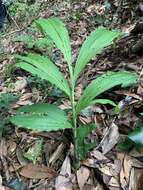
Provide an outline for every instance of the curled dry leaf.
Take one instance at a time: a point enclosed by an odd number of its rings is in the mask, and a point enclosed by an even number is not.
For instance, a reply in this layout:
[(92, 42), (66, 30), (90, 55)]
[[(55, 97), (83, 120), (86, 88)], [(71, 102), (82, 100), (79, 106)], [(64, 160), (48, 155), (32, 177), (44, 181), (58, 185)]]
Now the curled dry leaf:
[(50, 168), (46, 167), (47, 166), (43, 166), (37, 165), (29, 164), (25, 166), (21, 169), (20, 174), (21, 175), (24, 177), (32, 179), (47, 179), (49, 180), (53, 178), (54, 176), (55, 178), (56, 172)]
[(79, 170), (77, 170), (77, 179), (80, 190), (82, 190), (88, 179), (90, 174), (90, 171), (87, 167), (81, 166)]

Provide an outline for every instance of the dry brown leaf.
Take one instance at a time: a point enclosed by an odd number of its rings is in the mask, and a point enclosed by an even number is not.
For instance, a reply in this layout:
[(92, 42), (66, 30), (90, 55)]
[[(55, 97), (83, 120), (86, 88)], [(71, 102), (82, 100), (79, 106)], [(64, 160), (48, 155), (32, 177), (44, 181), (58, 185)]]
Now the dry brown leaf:
[(99, 168), (100, 171), (106, 175), (111, 176), (112, 176), (111, 166), (112, 168), (111, 164), (109, 165), (110, 164), (106, 165), (102, 166), (104, 167)]
[(13, 190), (9, 188), (2, 185), (2, 178), (0, 174), (0, 190)]
[(90, 174), (90, 171), (87, 167), (81, 166), (79, 170), (77, 170), (77, 179), (80, 190), (82, 190), (88, 179)]
[(95, 149), (90, 153), (91, 155), (91, 156), (98, 160), (108, 160), (108, 158), (104, 156), (101, 152)]
[(120, 188), (120, 184), (118, 178), (112, 177), (111, 178), (108, 184), (109, 186), (116, 187)]
[(67, 109), (71, 109), (71, 102), (68, 100), (64, 100), (64, 101), (59, 107), (59, 108), (64, 110)]
[[(121, 153), (117, 155), (120, 160), (121, 160), (122, 164), (122, 168), (120, 174), (120, 181), (122, 188), (123, 188), (127, 187), (130, 181), (131, 170), (133, 172), (134, 172), (135, 171), (131, 169), (140, 169), (140, 171), (143, 170), (143, 163), (132, 157), (124, 154), (122, 153)], [(134, 184), (130, 184), (131, 187)], [(132, 174), (133, 176), (134, 174), (132, 172)], [(135, 182), (134, 185), (136, 184)], [(141, 175), (142, 177), (142, 174)]]
[(61, 168), (61, 169), (60, 173), (56, 179), (55, 188), (57, 190), (72, 190), (71, 174), (71, 165), (69, 156), (66, 156), (66, 157)]
[(143, 186), (143, 169), (132, 168), (131, 170), (129, 184), (129, 190), (141, 190)]
[(102, 150), (103, 154), (105, 154), (109, 152), (117, 143), (119, 139), (119, 135), (118, 126), (113, 123), (106, 133), (104, 137), (103, 136), (103, 141), (101, 143)]
[(64, 150), (65, 146), (62, 142), (57, 148), (54, 153), (50, 156), (49, 160), (49, 164), (53, 164), (59, 159), (62, 154)]
[(24, 90), (27, 86), (27, 80), (23, 77), (17, 77), (18, 80), (15, 84), (15, 86), (14, 91), (18, 92)]
[(104, 189), (99, 183), (95, 189), (96, 190), (104, 190)]
[(46, 167), (48, 166), (43, 166), (37, 165), (29, 164), (25, 166), (21, 169), (20, 174), (21, 175), (27, 178), (34, 179), (52, 179), (56, 174), (56, 172), (50, 168)]
[(14, 152), (16, 149), (17, 145), (14, 141), (10, 140), (7, 141), (8, 152), (9, 154)]
[(0, 141), (0, 157), (8, 155), (7, 154), (7, 146), (6, 141), (3, 137)]

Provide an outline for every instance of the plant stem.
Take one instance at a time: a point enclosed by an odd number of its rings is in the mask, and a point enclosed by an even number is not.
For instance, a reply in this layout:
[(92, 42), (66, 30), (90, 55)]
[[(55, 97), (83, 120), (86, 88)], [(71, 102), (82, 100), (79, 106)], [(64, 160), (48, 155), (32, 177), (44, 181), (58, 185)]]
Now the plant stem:
[(68, 64), (69, 68), (70, 79), (71, 89), (71, 99), (70, 97), (72, 108), (72, 117), (73, 127), (74, 143), (74, 149), (75, 149), (74, 151), (76, 163), (77, 168), (79, 165), (79, 160), (78, 149), (77, 134), (77, 117), (75, 107), (75, 82), (73, 72), (73, 66), (72, 68), (70, 63)]
[(72, 116), (73, 126), (73, 130), (74, 140), (75, 152), (74, 150), (75, 155), (76, 165), (79, 166), (79, 158), (78, 151), (77, 136), (77, 119), (75, 107), (75, 93), (74, 88), (75, 90), (74, 85), (74, 83), (72, 83), (71, 88), (72, 86), (71, 97), (72, 111)]

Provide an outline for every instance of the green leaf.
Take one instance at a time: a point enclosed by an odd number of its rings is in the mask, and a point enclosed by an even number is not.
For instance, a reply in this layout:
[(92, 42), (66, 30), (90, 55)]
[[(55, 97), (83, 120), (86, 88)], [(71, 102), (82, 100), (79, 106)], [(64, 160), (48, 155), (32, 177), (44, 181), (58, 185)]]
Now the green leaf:
[(106, 47), (112, 43), (112, 41), (120, 35), (121, 35), (121, 32), (116, 31), (112, 31), (108, 30), (107, 29), (103, 27), (99, 27), (99, 28), (92, 32), (88, 38), (87, 36), (87, 38), (83, 44), (80, 51), (75, 67), (74, 72), (74, 80), (75, 82), (78, 77), (78, 76), (83, 69), (90, 60), (98, 54)]
[(69, 37), (68, 32), (64, 24), (60, 19), (56, 18), (50, 18), (48, 19), (40, 19), (36, 21), (36, 24), (37, 26), (45, 36), (50, 37), (56, 45), (58, 49), (62, 50), (61, 51), (64, 55), (64, 57), (68, 64), (70, 72), (72, 69), (72, 65), (71, 67), (72, 59), (71, 50), (70, 41)]
[(90, 105), (99, 104), (104, 104), (102, 105), (107, 104), (114, 106), (117, 106), (114, 102), (108, 99), (96, 99), (92, 101)]
[(93, 124), (89, 124), (91, 125), (84, 125), (77, 128), (77, 145), (79, 157), (81, 160), (85, 159), (86, 156), (89, 150), (95, 147), (96, 143), (87, 143), (85, 138), (93, 131), (91, 130), (93, 130), (97, 127)]
[(129, 138), (135, 143), (139, 145), (143, 146), (143, 126), (140, 126), (140, 127), (136, 129), (132, 132), (129, 134), (128, 135)]
[(102, 93), (118, 85), (122, 85), (122, 87), (126, 87), (131, 85), (137, 82), (138, 76), (135, 74), (128, 72), (106, 72), (108, 73), (104, 74), (93, 81), (91, 82), (85, 90), (82, 96), (78, 102), (76, 108), (76, 113), (78, 113), (83, 109), (92, 104), (93, 99)]
[(28, 54), (28, 56), (24, 56), (16, 55), (15, 57), (22, 61), (20, 61), (14, 66), (19, 67), (29, 72), (34, 75), (36, 75), (42, 79), (44, 79), (55, 85), (60, 89), (65, 92), (69, 97), (70, 95), (70, 89), (68, 83), (61, 72), (59, 71), (58, 67), (54, 64), (46, 57), (35, 54)]
[(11, 117), (10, 120), (11, 122), (19, 127), (21, 127), (31, 129), (35, 131), (56, 131), (61, 129), (72, 128), (71, 124), (68, 122), (68, 118), (63, 110), (59, 109), (57, 106), (48, 104), (36, 104), (29, 106), (25, 106), (19, 109), (18, 110), (15, 116)]

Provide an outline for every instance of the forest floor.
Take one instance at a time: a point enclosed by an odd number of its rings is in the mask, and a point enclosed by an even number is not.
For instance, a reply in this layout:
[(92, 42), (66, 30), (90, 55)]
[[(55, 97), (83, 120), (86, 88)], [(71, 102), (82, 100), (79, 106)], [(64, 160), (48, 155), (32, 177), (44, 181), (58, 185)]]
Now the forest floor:
[[(10, 23), (7, 22), (0, 34), (0, 93), (11, 93), (18, 96), (17, 100), (13, 103), (9, 105), (8, 110), (1, 107), (2, 97), (0, 100), (0, 128), (3, 123), (4, 125), (0, 142), (0, 190), (71, 190), (142, 190), (143, 186), (143, 151), (142, 147), (143, 141), (142, 115), (143, 109), (142, 103), (143, 99), (143, 72), (142, 68), (143, 62), (143, 4), (139, 1), (133, 1), (123, 0), (119, 1), (89, 0), (80, 1), (76, 0), (66, 0), (36, 1), (34, 4), (29, 1), (22, 3), (18, 0), (9, 6)], [(61, 18), (67, 26), (71, 39), (72, 50), (74, 61), (77, 56), (80, 47), (84, 39), (96, 28), (101, 25), (111, 29), (117, 29), (126, 32), (126, 36), (121, 39), (112, 46), (106, 48), (103, 52), (90, 62), (78, 80), (77, 92), (76, 96), (79, 97), (82, 93), (86, 85), (93, 79), (107, 71), (121, 71), (125, 70), (135, 72), (139, 77), (139, 83), (129, 88), (123, 88), (117, 87), (103, 94), (102, 97), (107, 97), (115, 102), (120, 106), (121, 110), (118, 114), (113, 114), (113, 107), (109, 105), (95, 105), (88, 108), (79, 117), (80, 122), (84, 124), (93, 122), (99, 127), (90, 136), (91, 141), (96, 140), (97, 144), (89, 153), (86, 159), (81, 162), (80, 168), (76, 171), (73, 166), (72, 151), (73, 147), (72, 136), (69, 131), (47, 132), (34, 133), (28, 130), (17, 128), (10, 123), (5, 122), (9, 115), (13, 114), (17, 108), (37, 102), (60, 102), (60, 105), (64, 109), (69, 108), (70, 104), (66, 99), (60, 101), (60, 92), (41, 80), (38, 79), (21, 70), (14, 70), (12, 66), (16, 63), (12, 55), (30, 52), (35, 52), (46, 55), (51, 54), (51, 47), (47, 48), (44, 46), (38, 45), (34, 48), (33, 41), (29, 36), (36, 40), (42, 36), (35, 29), (33, 23), (37, 18), (48, 18), (54, 16)], [(54, 58), (62, 71), (67, 77), (67, 69), (65, 63), (61, 63), (61, 56), (59, 52), (55, 50)], [(128, 135), (138, 127), (141, 133), (136, 132), (139, 137), (139, 145), (129, 141)]]

